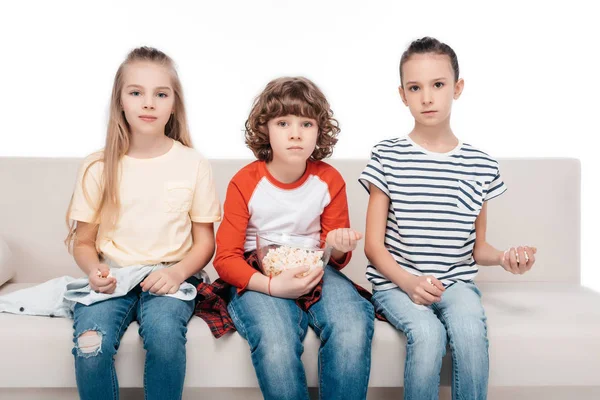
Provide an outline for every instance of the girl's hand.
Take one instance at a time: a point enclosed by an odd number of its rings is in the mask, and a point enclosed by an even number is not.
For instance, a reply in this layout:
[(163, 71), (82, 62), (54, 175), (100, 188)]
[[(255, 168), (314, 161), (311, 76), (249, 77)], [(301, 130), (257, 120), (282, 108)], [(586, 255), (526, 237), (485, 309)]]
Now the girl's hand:
[(303, 277), (301, 275), (309, 271), (310, 267), (299, 267), (287, 270), (276, 276), (271, 278), (270, 287), (270, 292), (271, 296), (292, 299), (296, 299), (310, 292), (320, 281), (324, 273), (324, 269), (319, 267), (316, 268)]
[(536, 247), (520, 246), (516, 248), (511, 248), (505, 251), (501, 259), (500, 264), (505, 270), (512, 273), (521, 275), (530, 270), (535, 262), (535, 255), (537, 251)]
[(339, 228), (328, 232), (326, 239), (326, 243), (330, 246), (339, 251), (345, 253), (352, 251), (356, 248), (357, 241), (363, 238), (362, 233), (355, 231), (350, 228)]
[(437, 302), (441, 301), (441, 297), (445, 289), (443, 285), (439, 280), (432, 276), (411, 276), (406, 284), (401, 288), (415, 304), (427, 306)]
[(110, 268), (105, 264), (99, 263), (97, 267), (92, 269), (88, 277), (90, 288), (96, 292), (108, 294), (112, 294), (116, 288), (117, 280), (110, 275)]
[(176, 293), (179, 289), (182, 282), (183, 282), (172, 266), (155, 271), (150, 274), (141, 282), (140, 286), (144, 292), (148, 291), (159, 295), (172, 294)]

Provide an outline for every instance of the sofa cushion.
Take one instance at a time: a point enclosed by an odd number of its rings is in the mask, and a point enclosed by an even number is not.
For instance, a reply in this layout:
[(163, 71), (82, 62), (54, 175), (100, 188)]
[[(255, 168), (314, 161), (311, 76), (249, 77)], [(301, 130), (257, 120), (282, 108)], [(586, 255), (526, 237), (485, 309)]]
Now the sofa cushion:
[(11, 253), (7, 245), (0, 236), (0, 286), (1, 286), (13, 277), (15, 272), (11, 265), (9, 265), (9, 260), (11, 256)]
[[(600, 295), (590, 290), (574, 285), (564, 285), (552, 283), (482, 283), (483, 302), (488, 319), (488, 334), (490, 342), (490, 386), (599, 386), (597, 373), (600, 369)], [(72, 321), (63, 318), (31, 317), (0, 313), (0, 372), (0, 387), (75, 387), (72, 350)], [(188, 358), (186, 387), (258, 387), (250, 356), (248, 345), (236, 332), (215, 340), (204, 321), (193, 316), (188, 329)], [(402, 387), (406, 344), (405, 336), (385, 322), (376, 321), (373, 343), (370, 387)], [(119, 382), (122, 387), (138, 387), (142, 386), (144, 350), (134, 322), (125, 333), (116, 360)], [(311, 329), (304, 342), (305, 350), (303, 357), (309, 386), (317, 386), (317, 360), (319, 341)], [(443, 364), (442, 384), (448, 385), (450, 381), (450, 358), (447, 354)], [(8, 284), (0, 289), (0, 295), (31, 285), (25, 284)], [(28, 360), (18, 364), (13, 360)]]

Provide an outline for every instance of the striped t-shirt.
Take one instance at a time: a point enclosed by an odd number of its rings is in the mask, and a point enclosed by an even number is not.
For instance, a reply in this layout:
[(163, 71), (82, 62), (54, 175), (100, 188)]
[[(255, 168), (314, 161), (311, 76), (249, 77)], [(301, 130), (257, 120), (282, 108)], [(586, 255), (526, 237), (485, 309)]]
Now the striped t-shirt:
[[(385, 238), (385, 246), (399, 265), (414, 275), (433, 275), (447, 287), (458, 280), (472, 281), (479, 270), (472, 256), (475, 240), (475, 222), (483, 203), (505, 192), (506, 188), (499, 174), (498, 162), (486, 154), (465, 143), (459, 143), (457, 147), (448, 153), (434, 153), (423, 148), (407, 137), (382, 141), (372, 148), (371, 159), (358, 180), (369, 192), (369, 183), (386, 193), (390, 200)], [(384, 290), (398, 287), (379, 272), (374, 265), (368, 264), (366, 275), (374, 290)]]

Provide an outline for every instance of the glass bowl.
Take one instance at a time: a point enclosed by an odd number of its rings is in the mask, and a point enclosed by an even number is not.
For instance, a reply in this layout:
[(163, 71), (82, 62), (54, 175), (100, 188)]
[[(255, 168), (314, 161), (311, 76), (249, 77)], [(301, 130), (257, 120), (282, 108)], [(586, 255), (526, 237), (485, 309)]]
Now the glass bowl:
[(323, 240), (316, 239), (311, 236), (269, 231), (261, 231), (256, 234), (256, 242), (259, 267), (263, 273), (268, 276), (276, 276), (285, 270), (308, 265), (310, 269), (300, 276), (305, 276), (315, 268), (326, 266), (329, 260), (331, 254), (332, 248)]

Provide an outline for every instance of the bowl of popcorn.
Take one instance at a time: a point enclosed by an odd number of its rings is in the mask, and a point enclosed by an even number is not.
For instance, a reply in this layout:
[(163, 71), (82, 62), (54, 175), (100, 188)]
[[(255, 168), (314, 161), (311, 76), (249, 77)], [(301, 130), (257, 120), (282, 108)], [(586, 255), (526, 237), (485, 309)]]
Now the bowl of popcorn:
[(301, 276), (306, 275), (316, 268), (322, 268), (328, 264), (332, 249), (324, 240), (317, 239), (312, 236), (277, 232), (258, 232), (256, 236), (257, 254), (260, 268), (265, 275), (270, 276), (276, 276), (285, 270), (306, 266), (310, 269)]

